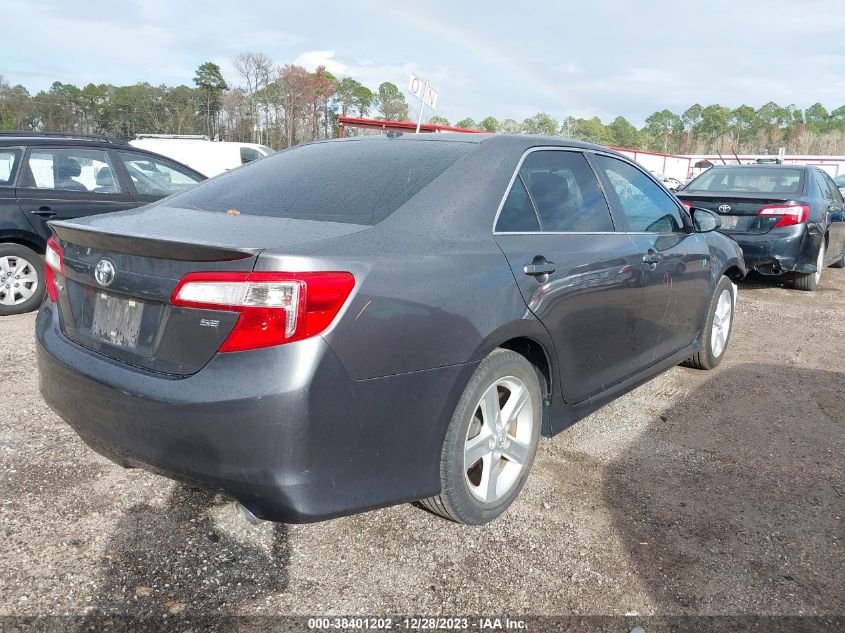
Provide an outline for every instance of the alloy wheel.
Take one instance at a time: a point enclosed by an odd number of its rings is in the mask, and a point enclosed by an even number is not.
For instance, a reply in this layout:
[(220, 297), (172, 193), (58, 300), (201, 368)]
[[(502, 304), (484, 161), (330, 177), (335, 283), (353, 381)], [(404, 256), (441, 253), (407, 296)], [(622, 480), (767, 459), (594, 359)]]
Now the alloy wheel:
[(38, 275), (35, 266), (27, 260), (21, 257), (10, 255), (8, 256), (0, 257), (0, 305), (12, 306), (21, 304), (29, 300), (36, 292), (38, 288)]
[(527, 387), (523, 381), (513, 376), (508, 376), (498, 380), (485, 391), (477, 405), (467, 432), (464, 451), (464, 477), (471, 494), (481, 502), (491, 503), (501, 499), (517, 482), (521, 471), (528, 460), (534, 421), (533, 403)]
[(732, 297), (729, 289), (724, 289), (719, 296), (712, 320), (711, 333), (711, 351), (714, 358), (718, 358), (724, 350), (730, 332), (732, 311)]

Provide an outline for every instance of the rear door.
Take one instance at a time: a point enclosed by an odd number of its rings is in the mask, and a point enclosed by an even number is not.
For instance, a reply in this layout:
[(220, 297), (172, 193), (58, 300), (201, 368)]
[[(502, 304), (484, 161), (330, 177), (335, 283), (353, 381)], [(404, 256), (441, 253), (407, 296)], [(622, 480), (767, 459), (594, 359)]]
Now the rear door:
[(51, 231), (46, 224), (51, 219), (61, 220), (122, 210), (136, 206), (136, 202), (121, 184), (107, 151), (101, 148), (45, 147), (29, 147), (26, 154), (17, 183), (17, 198), (21, 209), (36, 231), (47, 240)]
[(145, 153), (128, 150), (115, 150), (115, 154), (122, 167), (127, 175), (132, 194), (139, 205), (147, 204), (188, 189), (205, 178), (174, 162), (161, 157)]
[(643, 307), (640, 324), (648, 338), (648, 354), (640, 360), (646, 365), (671, 355), (691, 343), (696, 337), (703, 323), (705, 313), (711, 299), (711, 264), (709, 247), (704, 234), (694, 233), (688, 228), (691, 224), (680, 204), (643, 170), (631, 162), (603, 154), (593, 154), (592, 158), (611, 198), (617, 223), (635, 245), (642, 261)]
[(530, 151), (522, 161), (500, 210), (495, 227), (495, 238), (507, 258), (527, 306), (551, 333), (555, 344), (561, 376), (562, 395), (568, 403), (580, 402), (623, 380), (634, 372), (647, 343), (647, 334), (639, 325), (642, 295), (641, 276), (642, 254), (636, 244), (624, 233), (615, 230), (608, 204), (594, 172), (582, 152), (559, 148)]

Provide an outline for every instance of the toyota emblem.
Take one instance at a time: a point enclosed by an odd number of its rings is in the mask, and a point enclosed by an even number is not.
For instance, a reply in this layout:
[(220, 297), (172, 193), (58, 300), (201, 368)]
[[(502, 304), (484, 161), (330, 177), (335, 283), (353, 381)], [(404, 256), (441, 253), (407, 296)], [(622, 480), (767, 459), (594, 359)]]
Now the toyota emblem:
[(99, 261), (95, 268), (94, 276), (98, 284), (104, 287), (110, 286), (114, 279), (115, 275), (115, 270), (114, 266), (109, 260), (104, 259)]
[(726, 204), (723, 204), (718, 207), (719, 212), (724, 214), (730, 212), (731, 210), (731, 206)]

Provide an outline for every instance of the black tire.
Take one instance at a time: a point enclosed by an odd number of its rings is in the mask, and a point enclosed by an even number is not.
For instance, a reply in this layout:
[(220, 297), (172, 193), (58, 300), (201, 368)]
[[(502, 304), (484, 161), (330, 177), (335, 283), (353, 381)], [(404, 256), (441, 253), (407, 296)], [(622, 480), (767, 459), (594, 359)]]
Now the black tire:
[(822, 242), (817, 258), (818, 273), (793, 273), (791, 284), (794, 289), (811, 292), (816, 290), (820, 282), (821, 272), (825, 266), (823, 264), (825, 252), (825, 243)]
[[(709, 370), (714, 368), (720, 363), (726, 352), (732, 332), (735, 302), (735, 287), (728, 277), (723, 276), (718, 283), (708, 308), (707, 319), (698, 339), (699, 351), (681, 364), (685, 366), (703, 370)], [(720, 298), (726, 289), (730, 294), (730, 314), (728, 324), (728, 332), (721, 349), (715, 354), (712, 343), (713, 339), (713, 324)]]
[[(0, 243), (0, 259), (7, 258), (14, 262), (23, 261), (28, 262), (37, 280), (34, 293), (26, 299), (12, 305), (8, 305), (3, 302), (10, 295), (6, 293), (15, 293), (15, 278), (11, 277), (7, 279), (3, 277), (6, 273), (0, 270), (0, 312), (0, 316), (5, 316), (25, 313), (34, 310), (40, 305), (45, 293), (46, 285), (43, 256), (24, 246), (13, 243)], [(12, 294), (12, 302), (16, 297), (20, 298), (19, 294)]]
[(838, 260), (831, 264), (830, 267), (835, 268), (845, 268), (845, 251), (843, 251)]
[[(441, 455), (440, 470), (442, 489), (440, 494), (421, 501), (422, 506), (443, 517), (460, 523), (479, 525), (493, 520), (505, 511), (515, 499), (524, 485), (533, 463), (539, 439), (542, 416), (542, 394), (540, 377), (536, 368), (518, 353), (503, 349), (497, 349), (484, 359), (474, 373), (463, 393), (448, 428)], [(477, 425), (481, 431), (480, 403), (483, 395), (499, 381), (516, 377), (527, 389), (532, 408), (529, 414), (523, 406), (524, 418), (530, 418), (532, 422), (530, 440), (525, 443), (525, 456), (521, 469), (506, 492), (499, 498), (491, 502), (484, 502), (474, 496), (470, 488), (469, 473), (484, 468), (479, 460), (474, 468), (464, 470), (464, 454), (471, 425)], [(507, 403), (510, 396), (502, 387), (497, 387), (498, 404)], [(504, 457), (495, 462), (497, 471), (502, 463), (512, 468)]]

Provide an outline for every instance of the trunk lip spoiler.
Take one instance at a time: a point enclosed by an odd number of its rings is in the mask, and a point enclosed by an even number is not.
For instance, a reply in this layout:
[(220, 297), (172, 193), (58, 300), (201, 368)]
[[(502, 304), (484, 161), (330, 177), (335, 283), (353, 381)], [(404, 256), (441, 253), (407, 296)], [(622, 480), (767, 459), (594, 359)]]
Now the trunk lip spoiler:
[(129, 255), (142, 256), (180, 261), (207, 262), (233, 261), (257, 256), (264, 248), (235, 248), (200, 242), (186, 242), (160, 239), (141, 235), (124, 235), (106, 232), (100, 230), (83, 228), (79, 225), (64, 221), (49, 222), (50, 229), (62, 240), (77, 245)]

